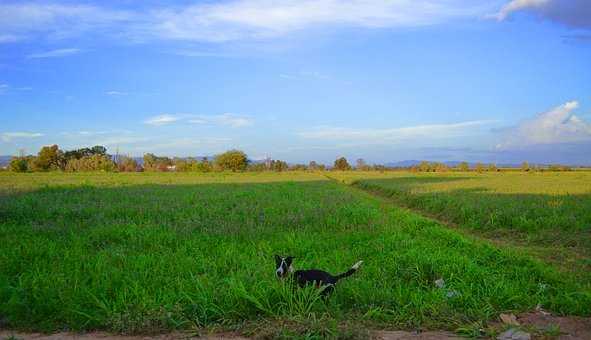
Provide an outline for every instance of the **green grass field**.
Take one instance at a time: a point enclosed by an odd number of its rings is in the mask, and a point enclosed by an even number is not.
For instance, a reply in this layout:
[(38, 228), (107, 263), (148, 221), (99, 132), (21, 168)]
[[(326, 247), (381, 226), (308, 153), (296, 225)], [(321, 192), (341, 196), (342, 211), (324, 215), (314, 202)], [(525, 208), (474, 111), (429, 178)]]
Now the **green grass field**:
[[(366, 178), (356, 188), (315, 173), (176, 174), (172, 173), (72, 174), (48, 173), (22, 174), (0, 173), (0, 318), (7, 328), (45, 331), (98, 329), (124, 333), (145, 333), (184, 329), (235, 329), (256, 334), (326, 336), (356, 336), (366, 328), (475, 330), (496, 319), (500, 312), (533, 310), (539, 303), (546, 309), (564, 315), (591, 315), (591, 287), (574, 272), (561, 272), (557, 267), (522, 252), (472, 236), (396, 206), (392, 201), (358, 189), (367, 183), (385, 190), (398, 190), (401, 180), (407, 192), (418, 185), (424, 192), (449, 193), (449, 209), (461, 209), (467, 217), (478, 207), (469, 200), (452, 201), (462, 194), (450, 185), (471, 179), (447, 180), (448, 174), (424, 181), (402, 176), (378, 179), (359, 173), (339, 174), (344, 181)], [(274, 277), (274, 253), (296, 255), (295, 268), (318, 267), (338, 274), (360, 259), (366, 261), (360, 272), (340, 283), (331, 299), (324, 303), (313, 289), (293, 291)], [(587, 176), (581, 186), (578, 179), (559, 175), (548, 182), (565, 181), (577, 188), (569, 194), (547, 194), (563, 201), (555, 221), (569, 221), (573, 213), (578, 224), (556, 224), (555, 233), (589, 231), (589, 205)], [(514, 192), (503, 202), (513, 202), (521, 210), (531, 209), (537, 196)], [(481, 200), (503, 213), (502, 205), (481, 188), (489, 184), (475, 184), (476, 190), (466, 190), (466, 195), (482, 195)], [(509, 227), (538, 238), (535, 226), (523, 225)], [(445, 288), (436, 287), (434, 280), (445, 279)], [(415, 194), (408, 194), (407, 204)]]
[(591, 171), (559, 173), (529, 173), (515, 172), (478, 174), (474, 173), (413, 174), (409, 173), (348, 173), (332, 175), (340, 180), (365, 190), (390, 198), (396, 203), (425, 213), (498, 242), (505, 242), (527, 249), (533, 254), (551, 262), (565, 269), (576, 272), (591, 284)]

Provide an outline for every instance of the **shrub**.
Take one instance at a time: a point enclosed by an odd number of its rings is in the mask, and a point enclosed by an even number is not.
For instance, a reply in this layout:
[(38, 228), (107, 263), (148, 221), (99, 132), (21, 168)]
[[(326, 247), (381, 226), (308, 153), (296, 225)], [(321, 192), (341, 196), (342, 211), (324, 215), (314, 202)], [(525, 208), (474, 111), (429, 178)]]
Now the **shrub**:
[(25, 172), (29, 171), (29, 164), (28, 160), (24, 157), (13, 157), (10, 162), (8, 167), (10, 171), (17, 172)]

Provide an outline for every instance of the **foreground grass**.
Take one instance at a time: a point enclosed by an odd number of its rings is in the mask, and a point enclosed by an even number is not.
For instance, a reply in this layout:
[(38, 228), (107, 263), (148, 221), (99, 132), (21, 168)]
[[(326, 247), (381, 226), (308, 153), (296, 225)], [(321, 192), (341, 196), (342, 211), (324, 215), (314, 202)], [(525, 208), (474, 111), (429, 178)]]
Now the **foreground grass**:
[[(368, 327), (391, 328), (440, 328), (453, 330), (468, 325), (481, 325), (497, 317), (500, 311), (526, 311), (538, 305), (560, 314), (591, 315), (591, 291), (573, 275), (562, 274), (540, 262), (465, 236), (411, 212), (404, 211), (362, 192), (312, 174), (214, 174), (210, 175), (140, 174), (122, 175), (98, 174), (72, 175), (58, 174), (36, 174), (33, 182), (29, 174), (1, 177), (4, 193), (0, 199), (0, 317), (12, 328), (50, 331), (67, 329), (80, 330), (100, 329), (126, 333), (141, 333), (218, 326), (228, 328), (279, 323), (287, 327), (279, 331), (321, 336), (341, 334), (337, 326), (353, 322)], [(362, 271), (340, 283), (335, 294), (325, 304), (314, 291), (293, 291), (274, 278), (273, 254), (277, 253), (296, 256), (295, 268), (319, 267), (337, 274), (361, 258), (365, 261)], [(446, 288), (436, 288), (434, 280), (445, 279)]]
[(389, 197), (398, 203), (433, 215), (439, 219), (451, 222), (497, 241), (514, 241), (520, 245), (524, 245), (533, 253), (566, 269), (579, 272), (581, 278), (591, 284), (591, 171), (560, 173), (464, 173), (414, 174), (406, 172), (390, 173), (347, 173), (330, 175), (363, 189)]

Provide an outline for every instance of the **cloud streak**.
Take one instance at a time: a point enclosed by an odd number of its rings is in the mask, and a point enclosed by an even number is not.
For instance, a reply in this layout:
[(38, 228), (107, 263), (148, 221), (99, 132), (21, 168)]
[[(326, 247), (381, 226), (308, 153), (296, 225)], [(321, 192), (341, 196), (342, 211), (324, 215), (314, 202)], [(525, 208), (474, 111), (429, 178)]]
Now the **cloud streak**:
[(4, 32), (0, 36), (0, 42), (7, 43), (30, 39), (39, 35), (52, 39), (62, 39), (80, 35), (86, 32), (92, 32), (112, 30), (117, 29), (116, 24), (129, 23), (137, 19), (133, 13), (119, 10), (107, 9), (89, 5), (71, 5), (51, 3), (29, 3), (9, 2), (0, 4), (0, 32)]
[(380, 129), (363, 129), (336, 127), (318, 127), (312, 130), (298, 133), (301, 138), (308, 139), (332, 141), (343, 141), (354, 144), (388, 144), (397, 143), (410, 140), (459, 137), (471, 134), (475, 128), (491, 124), (495, 122), (491, 120), (480, 120), (446, 124), (440, 124), (422, 125), (398, 128)]
[(65, 57), (81, 53), (83, 51), (77, 48), (65, 48), (63, 49), (59, 49), (48, 51), (35, 53), (27, 55), (27, 59), (33, 59), (54, 58), (58, 58)]
[(166, 114), (162, 114), (164, 115), (160, 115), (152, 117), (144, 121), (144, 124), (155, 126), (159, 126), (166, 125), (176, 122), (182, 119), (182, 116), (176, 115)]
[(160, 126), (167, 125), (182, 121), (190, 124), (201, 125), (209, 125), (226, 126), (234, 128), (239, 128), (251, 126), (255, 123), (254, 122), (251, 117), (229, 113), (223, 113), (225, 114), (213, 115), (178, 114), (165, 114), (152, 117), (144, 121), (144, 124), (155, 126)]
[(38, 36), (55, 39), (61, 39), (91, 32), (100, 32), (119, 36), (126, 39), (143, 40), (158, 39), (209, 42), (221, 42), (268, 39), (279, 37), (298, 31), (331, 26), (358, 27), (367, 29), (413, 27), (437, 24), (457, 18), (481, 16), (489, 8), (485, 1), (470, 2), (468, 6), (464, 0), (353, 0), (346, 1), (330, 0), (230, 0), (216, 3), (208, 2), (184, 6), (156, 7), (133, 11), (86, 5), (73, 5), (46, 3), (10, 3), (0, 5), (0, 42), (8, 43)]
[(24, 132), (6, 132), (4, 133), (0, 133), (0, 140), (4, 141), (5, 142), (11, 142), (16, 139), (28, 139), (41, 137), (44, 135), (40, 133)]

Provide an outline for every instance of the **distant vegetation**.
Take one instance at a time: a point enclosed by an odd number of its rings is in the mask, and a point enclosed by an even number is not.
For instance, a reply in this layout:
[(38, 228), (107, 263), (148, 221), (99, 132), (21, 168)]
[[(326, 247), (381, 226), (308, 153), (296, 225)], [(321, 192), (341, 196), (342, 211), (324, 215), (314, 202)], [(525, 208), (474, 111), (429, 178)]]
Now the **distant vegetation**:
[(477, 163), (472, 166), (467, 162), (461, 162), (453, 167), (441, 162), (434, 162), (422, 161), (416, 165), (405, 167), (392, 167), (376, 164), (370, 165), (363, 159), (357, 159), (353, 167), (344, 156), (337, 158), (331, 168), (312, 160), (307, 164), (289, 164), (285, 161), (281, 160), (268, 159), (260, 161), (249, 160), (246, 154), (240, 150), (230, 150), (215, 156), (211, 159), (189, 157), (185, 158), (160, 156), (150, 153), (143, 154), (143, 162), (139, 163), (135, 158), (124, 155), (109, 155), (105, 147), (97, 146), (66, 151), (62, 150), (56, 145), (42, 147), (36, 156), (30, 155), (22, 155), (11, 159), (7, 169), (14, 172), (30, 172), (53, 171), (80, 172), (86, 171), (125, 172), (155, 171), (160, 172), (195, 172), (228, 171), (236, 172), (247, 171), (274, 171), (278, 172), (307, 170), (312, 171), (334, 170), (339, 171), (355, 170), (360, 171), (385, 171), (408, 170), (415, 172), (446, 172), (453, 171), (466, 172), (473, 171), (478, 173), (520, 170), (524, 172), (545, 171), (572, 171), (571, 167), (558, 164), (543, 166), (531, 165), (527, 162), (523, 162), (520, 168), (501, 168), (494, 164)]

